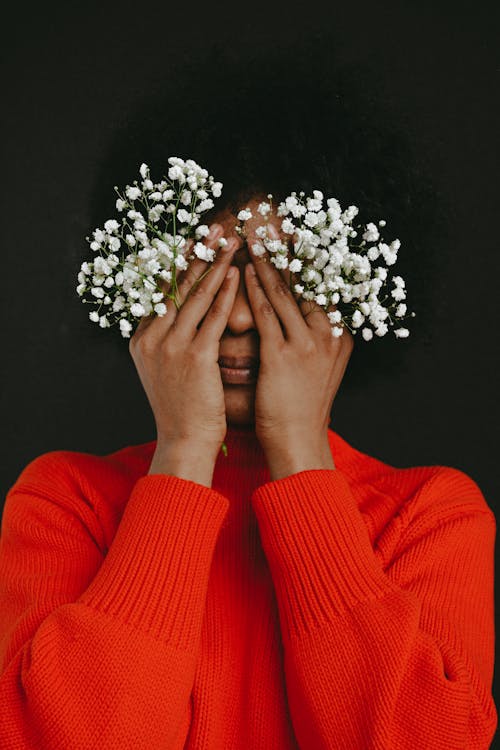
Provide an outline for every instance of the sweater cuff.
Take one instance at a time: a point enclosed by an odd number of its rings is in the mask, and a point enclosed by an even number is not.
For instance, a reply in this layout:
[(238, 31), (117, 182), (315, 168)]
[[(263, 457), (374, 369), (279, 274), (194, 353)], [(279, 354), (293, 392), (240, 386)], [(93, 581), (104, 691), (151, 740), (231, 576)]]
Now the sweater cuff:
[(110, 548), (94, 579), (78, 600), (91, 608), (106, 613), (179, 649), (190, 650), (199, 638), (204, 613), (210, 568), (218, 534), (229, 506), (229, 500), (218, 492), (201, 484), (172, 475), (152, 474), (140, 478), (133, 488)]
[(282, 617), (289, 636), (310, 630), (320, 624), (333, 621), (335, 617), (341, 616), (361, 602), (378, 598), (398, 590), (386, 576), (372, 548), (368, 531), (345, 475), (338, 469), (313, 469), (299, 472), (267, 483), (257, 488), (252, 495), (252, 504), (258, 521), (262, 543), (271, 570)]

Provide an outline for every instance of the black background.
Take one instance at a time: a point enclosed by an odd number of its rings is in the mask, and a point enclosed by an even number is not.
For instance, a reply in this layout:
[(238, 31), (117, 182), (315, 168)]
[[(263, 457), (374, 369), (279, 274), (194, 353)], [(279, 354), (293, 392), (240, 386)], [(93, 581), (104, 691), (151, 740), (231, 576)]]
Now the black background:
[(113, 329), (104, 331), (88, 321), (88, 311), (76, 294), (76, 274), (89, 253), (84, 237), (94, 228), (91, 215), (98, 171), (117, 130), (143, 95), (169, 77), (169, 61), (184, 55), (194, 59), (213, 44), (234, 49), (244, 60), (274, 47), (290, 57), (295, 45), (319, 32), (330, 34), (340, 60), (375, 71), (381, 88), (373, 94), (389, 100), (404, 126), (418, 158), (432, 166), (432, 176), (448, 208), (448, 241), (433, 248), (440, 258), (434, 331), (430, 344), (413, 344), (404, 373), (367, 383), (356, 391), (341, 389), (335, 401), (332, 426), (355, 447), (396, 466), (441, 464), (463, 469), (477, 482), (495, 513), (498, 502), (498, 316), (498, 131), (499, 29), (496, 3), (358, 2), (349, 4), (332, 1), (325, 10), (305, 3), (271, 4), (115, 4), (18, 5), (3, 28), (2, 142), (5, 150), (2, 174), (2, 352), (2, 496), (28, 462), (41, 453), (57, 448), (102, 453), (154, 439), (154, 420), (124, 339)]

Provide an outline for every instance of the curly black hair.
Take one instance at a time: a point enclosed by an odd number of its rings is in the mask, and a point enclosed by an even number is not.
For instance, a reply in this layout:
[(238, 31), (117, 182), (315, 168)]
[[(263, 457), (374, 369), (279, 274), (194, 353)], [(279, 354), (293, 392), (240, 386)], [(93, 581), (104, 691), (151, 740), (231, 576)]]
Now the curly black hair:
[(138, 167), (144, 160), (150, 167), (153, 180), (159, 181), (167, 170), (167, 158), (172, 155), (194, 159), (223, 184), (223, 193), (213, 210), (202, 219), (207, 224), (213, 212), (225, 207), (240, 208), (252, 195), (272, 193), (277, 202), (294, 190), (322, 190), (326, 197), (337, 197), (343, 209), (353, 203), (361, 209), (356, 220), (363, 223), (385, 219), (387, 224), (381, 232), (386, 242), (399, 237), (401, 241), (397, 264), (389, 269), (406, 279), (408, 310), (417, 314), (403, 323), (411, 330), (408, 339), (396, 339), (391, 327), (386, 335), (367, 342), (357, 333), (346, 385), (356, 385), (380, 375), (392, 377), (402, 364), (409, 347), (431, 343), (435, 304), (433, 279), (440, 268), (439, 245), (444, 241), (446, 208), (421, 154), (417, 157), (411, 143), (404, 112), (396, 110), (382, 93), (376, 73), (365, 66), (339, 63), (330, 39), (319, 34), (298, 45), (239, 57), (235, 51), (215, 45), (192, 60), (186, 55), (169, 64), (165, 80), (143, 95), (125, 121), (116, 127), (114, 138), (101, 167), (93, 197), (93, 216), (100, 219), (103, 211), (116, 197), (110, 188), (114, 183), (122, 187), (138, 178)]

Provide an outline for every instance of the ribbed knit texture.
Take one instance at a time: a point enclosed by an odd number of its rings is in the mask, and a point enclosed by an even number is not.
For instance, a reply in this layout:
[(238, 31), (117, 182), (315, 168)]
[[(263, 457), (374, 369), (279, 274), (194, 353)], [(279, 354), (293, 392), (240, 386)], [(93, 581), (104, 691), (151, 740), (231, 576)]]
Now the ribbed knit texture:
[(396, 468), (358, 451), (332, 429), (328, 434), (336, 469), (309, 469), (272, 482), (262, 449), (252, 429), (230, 427), (226, 439), (229, 457), (218, 456), (211, 488), (170, 475), (148, 474), (156, 442), (124, 448), (105, 456), (61, 450), (42, 454), (26, 466), (6, 497), (0, 540), (0, 744), (1, 750), (323, 750), (488, 750), (497, 726), (497, 712), (491, 693), (494, 659), (494, 581), (495, 517), (475, 481), (460, 470), (443, 466)]

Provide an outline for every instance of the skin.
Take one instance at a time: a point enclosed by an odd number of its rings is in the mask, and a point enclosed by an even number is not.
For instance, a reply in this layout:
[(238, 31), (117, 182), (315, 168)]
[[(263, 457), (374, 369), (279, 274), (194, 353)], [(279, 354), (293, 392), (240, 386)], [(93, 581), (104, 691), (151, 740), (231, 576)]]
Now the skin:
[[(157, 426), (157, 446), (149, 473), (170, 473), (211, 486), (214, 466), (229, 423), (254, 430), (264, 450), (272, 479), (278, 479), (303, 470), (318, 468), (335, 469), (328, 442), (327, 432), (332, 404), (345, 372), (354, 343), (348, 328), (338, 339), (332, 336), (330, 323), (324, 310), (315, 303), (301, 299), (290, 291), (290, 272), (277, 270), (269, 261), (269, 253), (257, 257), (249, 250), (256, 239), (255, 229), (266, 222), (256, 210), (264, 196), (256, 196), (246, 204), (255, 216), (245, 224), (246, 237), (242, 238), (234, 229), (239, 225), (237, 214), (225, 209), (214, 215), (211, 226), (212, 234), (204, 242), (215, 249), (220, 235), (228, 240), (228, 249), (219, 252), (213, 265), (196, 259), (179, 279), (179, 296), (183, 304), (178, 312), (173, 304), (167, 304), (167, 315), (143, 318), (130, 341), (129, 348), (154, 413)], [(261, 360), (257, 384), (235, 385), (222, 383), (217, 358), (221, 356), (255, 356)], [(282, 219), (273, 212), (268, 221), (275, 238), (291, 239), (279, 231)], [(236, 269), (236, 278), (224, 278), (230, 266)], [(193, 286), (208, 266), (210, 271), (201, 282)]]

